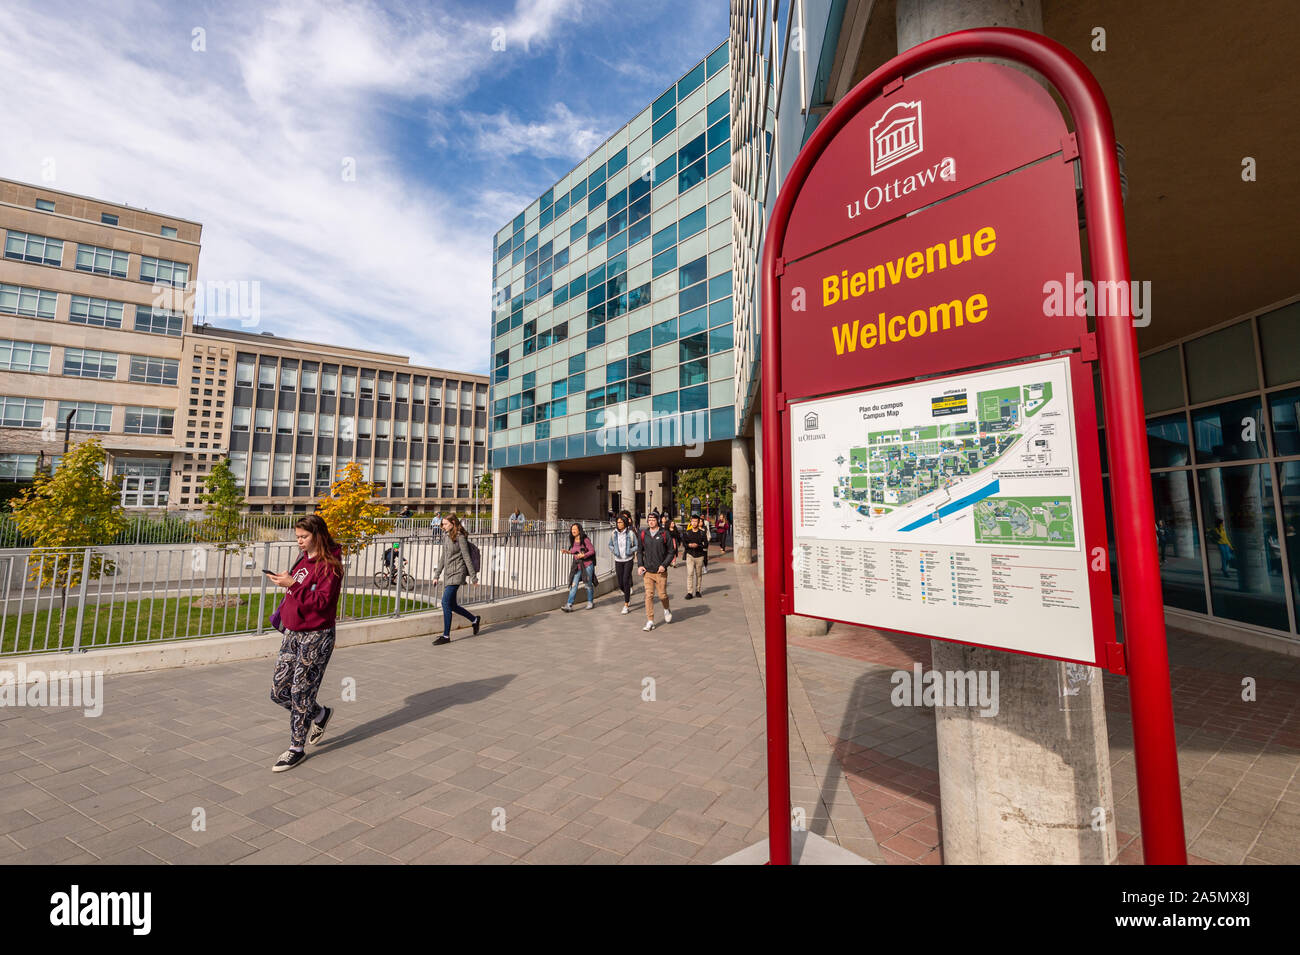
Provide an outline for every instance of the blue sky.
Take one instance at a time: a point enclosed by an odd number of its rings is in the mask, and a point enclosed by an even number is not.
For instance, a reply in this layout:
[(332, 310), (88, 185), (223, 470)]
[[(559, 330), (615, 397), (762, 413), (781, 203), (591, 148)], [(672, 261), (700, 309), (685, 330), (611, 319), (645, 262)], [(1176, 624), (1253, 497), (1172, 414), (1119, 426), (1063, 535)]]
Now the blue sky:
[[(261, 332), (403, 353), (424, 364), (483, 373), (488, 361), (492, 234), (727, 36), (727, 1), (527, 0), (469, 3), (262, 2), (172, 3), (123, 0), (109, 4), (52, 0), (6, 0), (0, 7), (0, 74), (7, 78), (0, 110), (0, 176), (198, 220), (204, 225), (199, 280), (260, 282)], [(342, 172), (353, 159), (355, 179)]]

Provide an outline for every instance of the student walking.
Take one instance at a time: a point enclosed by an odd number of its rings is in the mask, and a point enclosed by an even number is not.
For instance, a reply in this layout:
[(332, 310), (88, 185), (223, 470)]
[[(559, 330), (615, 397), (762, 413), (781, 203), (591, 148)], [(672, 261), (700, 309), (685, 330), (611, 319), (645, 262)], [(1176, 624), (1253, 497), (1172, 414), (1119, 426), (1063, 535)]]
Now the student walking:
[(290, 746), (272, 767), (273, 773), (289, 770), (305, 759), (305, 743), (320, 743), (333, 710), (318, 704), (317, 695), (335, 645), (337, 606), (343, 573), (340, 549), (322, 518), (312, 513), (295, 522), (295, 536), (301, 553), (288, 573), (266, 575), (273, 583), (285, 589), (285, 597), (272, 617), (272, 625), (284, 634), (273, 678), (271, 700), (290, 711)]
[(649, 631), (654, 630), (654, 598), (657, 592), (664, 611), (664, 623), (670, 623), (672, 619), (668, 593), (668, 569), (676, 564), (676, 549), (672, 539), (665, 529), (660, 527), (658, 515), (653, 513), (647, 517), (648, 526), (641, 538), (641, 545), (638, 557), (638, 573), (643, 576), (645, 587), (645, 604), (647, 621), (643, 629)]
[(630, 611), (630, 605), (634, 563), (639, 550), (639, 544), (637, 536), (631, 527), (625, 511), (616, 518), (616, 526), (609, 543), (609, 548), (613, 557), (618, 583), (624, 597), (624, 603), (621, 613), (627, 615)]
[(522, 543), (522, 535), (525, 524), (525, 519), (518, 507), (510, 514), (508, 524), (509, 530), (508, 541), (517, 544)]
[(701, 580), (707, 559), (708, 533), (701, 520), (700, 515), (696, 513), (691, 515), (689, 526), (682, 534), (687, 571), (687, 587), (686, 600), (701, 597)]
[(566, 605), (562, 608), (565, 613), (572, 612), (573, 604), (579, 584), (583, 584), (586, 588), (588, 596), (587, 609), (593, 609), (595, 592), (594, 575), (596, 556), (594, 545), (589, 537), (584, 533), (580, 524), (575, 522), (570, 529), (571, 540), (567, 552), (573, 556), (573, 562), (570, 573), (571, 585)]
[(719, 512), (714, 529), (722, 554), (727, 553), (727, 537), (730, 526), (725, 513)]
[(458, 588), (475, 574), (467, 535), (458, 518), (450, 514), (441, 520), (443, 534), (439, 566), (435, 573), (433, 584), (435, 589), (440, 578), (444, 586), (441, 602), (444, 621), (444, 634), (433, 641), (433, 646), (451, 643), (450, 633), (453, 614), (458, 614), (471, 621), (473, 636), (480, 632), (481, 617), (470, 613), (457, 602)]

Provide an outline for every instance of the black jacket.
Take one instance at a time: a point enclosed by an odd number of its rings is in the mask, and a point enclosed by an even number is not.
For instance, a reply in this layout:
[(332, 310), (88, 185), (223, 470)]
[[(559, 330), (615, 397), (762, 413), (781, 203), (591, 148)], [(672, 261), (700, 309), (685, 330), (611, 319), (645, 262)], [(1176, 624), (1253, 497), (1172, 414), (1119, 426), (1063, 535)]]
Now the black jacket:
[(638, 553), (638, 564), (649, 572), (658, 572), (660, 568), (669, 566), (676, 556), (676, 548), (675, 543), (665, 529), (661, 527), (655, 531), (645, 530), (642, 535), (641, 541), (642, 545)]
[[(682, 532), (683, 546), (683, 551), (686, 556), (704, 557), (707, 551), (709, 538), (703, 526), (698, 530), (691, 530), (689, 527)], [(700, 545), (695, 548), (690, 547), (691, 542)]]

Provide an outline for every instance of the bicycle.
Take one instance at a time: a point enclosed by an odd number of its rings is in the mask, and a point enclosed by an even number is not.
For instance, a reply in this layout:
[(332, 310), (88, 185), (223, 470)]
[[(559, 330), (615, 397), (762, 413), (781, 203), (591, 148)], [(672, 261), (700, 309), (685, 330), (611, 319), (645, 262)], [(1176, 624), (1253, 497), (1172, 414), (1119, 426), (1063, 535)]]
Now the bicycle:
[(391, 587), (395, 585), (397, 578), (397, 568), (399, 564), (403, 569), (401, 573), (401, 586), (403, 590), (409, 592), (414, 591), (416, 584), (414, 577), (404, 570), (407, 562), (404, 557), (399, 557), (396, 563), (380, 569), (375, 572), (374, 579), (375, 585), (380, 588)]

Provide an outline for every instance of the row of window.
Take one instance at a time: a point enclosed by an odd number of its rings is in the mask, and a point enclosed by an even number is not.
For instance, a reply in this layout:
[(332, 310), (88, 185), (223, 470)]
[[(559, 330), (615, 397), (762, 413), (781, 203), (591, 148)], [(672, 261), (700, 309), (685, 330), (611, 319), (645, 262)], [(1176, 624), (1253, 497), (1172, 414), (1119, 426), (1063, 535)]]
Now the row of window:
[[(62, 375), (70, 377), (117, 380), (120, 354), (87, 349), (65, 348)], [(48, 374), (50, 369), (51, 345), (0, 339), (0, 370)], [(178, 378), (178, 359), (131, 355), (127, 380), (138, 383), (165, 385), (176, 385)]]
[[(50, 320), (56, 319), (57, 293), (52, 291), (5, 284), (0, 284), (0, 313)], [(126, 303), (88, 296), (73, 294), (70, 301), (69, 320), (73, 324), (119, 329), (123, 328)], [(134, 308), (134, 330), (176, 337), (184, 333), (184, 313), (137, 304)]]
[[(61, 430), (69, 414), (73, 414), (72, 429), (77, 431), (110, 432), (113, 405), (91, 402), (59, 401), (57, 416), (47, 421), (44, 417), (44, 399), (12, 396), (0, 396), (0, 427), (35, 428), (49, 427)], [(174, 409), (133, 406), (126, 406), (123, 432), (133, 434), (160, 435), (172, 434)]]
[[(64, 241), (50, 237), (12, 230), (8, 230), (4, 247), (5, 258), (32, 263), (61, 267), (63, 263)], [(128, 278), (129, 252), (84, 244), (78, 244), (75, 259), (75, 269), (120, 278)], [(155, 285), (165, 285), (183, 288), (189, 283), (190, 266), (186, 263), (141, 255), (138, 280)]]
[[(282, 410), (274, 414), (269, 408), (252, 409), (245, 407), (235, 407), (232, 412), (232, 431), (247, 432), (251, 428), (258, 433), (271, 433), (273, 422), (276, 433), (283, 435), (314, 433), (323, 436), (335, 435), (335, 415), (302, 411)], [(425, 422), (379, 419), (346, 416), (338, 419), (338, 435), (343, 440), (378, 438), (423, 441), (426, 435)], [(460, 441), (468, 443), (471, 439), (471, 428), (448, 425), (444, 432), (438, 423), (429, 423), (428, 428), (428, 440), (433, 441), (443, 440), (454, 443), (458, 433)], [(485, 428), (473, 428), (472, 433), (475, 443), (483, 444), (485, 440)]]
[(282, 361), (278, 374), (274, 359), (255, 363), (251, 356), (240, 355), (236, 367), (236, 386), (253, 387), (255, 381), (260, 390), (275, 390), (278, 384), (280, 390), (301, 392), (306, 394), (319, 393), (326, 396), (338, 394), (346, 398), (373, 399), (421, 404), (427, 400), (432, 406), (440, 406), (445, 398), (447, 406), (486, 409), (487, 389), (481, 385), (475, 393), (474, 385), (448, 382), (444, 393), (442, 379), (429, 379), (372, 370), (350, 368), (331, 365), (319, 366), (314, 363)]
[[(38, 211), (52, 212), (56, 210), (55, 200), (37, 199), (34, 206)], [(100, 218), (102, 224), (117, 226), (119, 222), (119, 215), (102, 212)], [(169, 238), (177, 238), (177, 227), (163, 225), (160, 229), (160, 235)]]
[[(309, 457), (263, 452), (233, 452), (229, 457), (231, 470), (237, 482), (253, 487), (292, 487), (305, 493), (309, 487), (320, 488), (322, 484), (327, 488), (348, 461), (341, 458), (334, 459), (332, 469), (328, 460), (315, 462)], [(471, 478), (471, 464), (428, 464), (417, 461), (367, 462), (360, 462), (364, 480), (393, 487), (425, 485), (436, 493), (440, 473), (443, 486), (469, 485)], [(475, 480), (481, 476), (484, 465), (472, 466)]]

